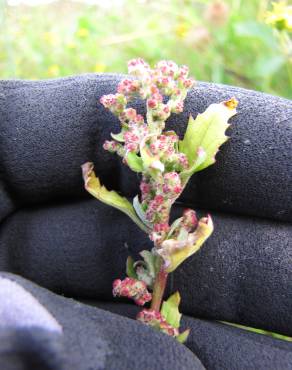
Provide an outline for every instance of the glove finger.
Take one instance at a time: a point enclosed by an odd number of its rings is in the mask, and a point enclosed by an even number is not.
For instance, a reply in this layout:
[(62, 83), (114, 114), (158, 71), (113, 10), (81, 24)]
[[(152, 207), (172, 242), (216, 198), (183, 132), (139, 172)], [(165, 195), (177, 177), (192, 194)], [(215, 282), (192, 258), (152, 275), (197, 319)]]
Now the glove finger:
[[(241, 370), (245, 369), (274, 370), (292, 369), (292, 347), (291, 343), (264, 335), (254, 333), (228, 325), (221, 323), (197, 319), (187, 316), (183, 316), (181, 330), (188, 328), (191, 330), (186, 345), (190, 349), (197, 355), (207, 370), (220, 370), (224, 369)], [(90, 302), (98, 307), (127, 317), (134, 318), (139, 310), (136, 306), (128, 304), (119, 304), (100, 302)]]
[[(28, 204), (67, 197), (84, 196), (80, 171), (80, 165), (87, 161), (95, 161), (97, 173), (106, 185), (132, 196), (137, 194), (137, 176), (121, 164), (121, 160), (102, 149), (103, 142), (110, 137), (110, 132), (120, 132), (120, 126), (116, 118), (97, 101), (102, 95), (115, 92), (118, 82), (126, 76), (116, 75), (92, 75), (87, 75), (44, 81), (2, 81), (0, 85), (2, 101), (1, 108), (1, 127), (0, 148), (1, 166), (5, 182), (18, 204)], [(224, 145), (216, 165), (194, 176), (181, 199), (202, 208), (218, 210), (265, 217), (287, 221), (292, 221), (291, 196), (291, 176), (292, 132), (291, 128), (292, 110), (291, 102), (285, 99), (243, 89), (207, 83), (199, 83), (188, 95), (185, 112), (180, 115), (173, 115), (168, 121), (168, 127), (177, 130), (181, 136), (185, 130), (189, 114), (195, 116), (206, 109), (208, 105), (236, 96), (239, 100), (238, 115), (233, 118), (230, 133), (232, 140)], [(135, 107), (143, 112), (144, 107), (138, 101)]]
[[(10, 327), (13, 323), (16, 329), (21, 328), (23, 320), (16, 317), (15, 313), (26, 317), (30, 316), (26, 308), (30, 308), (34, 311), (33, 320), (39, 319), (39, 326), (47, 330), (47, 322), (40, 318), (40, 307), (48, 313), (62, 328), (62, 341), (63, 348), (61, 354), (63, 363), (47, 369), (59, 370), (64, 369), (80, 370), (99, 369), (116, 370), (141, 369), (166, 370), (170, 369), (203, 370), (203, 366), (196, 356), (188, 349), (172, 339), (140, 323), (91, 306), (84, 305), (79, 302), (56, 295), (16, 275), (0, 273), (0, 284), (4, 282), (9, 285), (11, 297), (0, 301), (0, 318), (3, 319), (2, 313), (9, 310), (11, 315), (4, 315), (4, 319), (10, 318)], [(23, 357), (28, 353), (35, 359), (34, 353), (32, 349), (35, 344), (28, 335), (25, 351), (22, 358), (18, 356), (17, 360), (26, 364)], [(42, 352), (39, 357), (48, 358), (51, 351), (44, 346), (39, 348)], [(24, 296), (33, 296), (34, 303), (23, 300)], [(4, 343), (0, 342), (0, 357), (3, 352)], [(18, 347), (10, 347), (10, 352), (17, 352)], [(1, 366), (6, 369), (5, 362), (1, 361)], [(17, 294), (20, 289), (24, 290), (22, 295)], [(36, 337), (33, 325), (30, 329)], [(0, 360), (8, 360), (4, 355)], [(19, 370), (19, 367), (12, 367), (13, 370)], [(40, 306), (38, 310), (34, 309), (36, 305)], [(0, 327), (0, 337), (2, 332)], [(25, 307), (21, 306), (26, 303)]]
[[(273, 221), (232, 216), (218, 213), (213, 215), (215, 230), (213, 234), (199, 252), (183, 263), (169, 278), (169, 293), (178, 290), (182, 296), (182, 311), (193, 316), (235, 322), (285, 334), (292, 335), (291, 266), (292, 251), (291, 246), (292, 228), (288, 225)], [(125, 261), (130, 252), (134, 252), (134, 258), (139, 259), (137, 252), (152, 247), (152, 243), (144, 233), (130, 220), (118, 211), (93, 200), (24, 209), (11, 215), (3, 225), (0, 237), (0, 268), (20, 274), (50, 289), (71, 296), (112, 300), (112, 279), (124, 277), (125, 272)], [(181, 207), (176, 207), (177, 215), (182, 213)], [(125, 248), (125, 242), (130, 250)]]

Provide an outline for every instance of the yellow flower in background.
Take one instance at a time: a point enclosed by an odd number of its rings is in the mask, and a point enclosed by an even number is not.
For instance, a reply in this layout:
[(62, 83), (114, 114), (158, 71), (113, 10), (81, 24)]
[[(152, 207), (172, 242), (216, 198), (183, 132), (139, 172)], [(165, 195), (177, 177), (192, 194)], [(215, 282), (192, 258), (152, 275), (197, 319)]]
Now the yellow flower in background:
[(97, 63), (94, 68), (94, 72), (99, 73), (105, 72), (106, 68), (106, 65), (102, 63)]
[(177, 36), (177, 37), (181, 38), (185, 38), (185, 37), (187, 34), (189, 30), (189, 28), (188, 24), (187, 24), (183, 22), (179, 23), (178, 23), (175, 28), (175, 33)]
[(55, 77), (59, 75), (60, 73), (60, 67), (56, 64), (52, 64), (54, 65), (49, 66), (47, 71), (49, 76), (51, 77)]
[(50, 32), (45, 32), (43, 35), (44, 40), (47, 44), (55, 46), (58, 42), (58, 37), (56, 33), (49, 31)]
[(285, 2), (280, 2), (278, 3), (274, 2), (273, 4), (272, 2), (273, 10), (266, 13), (265, 22), (275, 28), (281, 31), (285, 30), (289, 32), (292, 32), (292, 6), (288, 6)]
[(72, 42), (68, 42), (66, 45), (67, 48), (70, 49), (76, 49), (76, 44), (75, 43), (71, 41)]
[(76, 35), (81, 38), (86, 38), (89, 34), (89, 30), (86, 28), (79, 28), (77, 31)]

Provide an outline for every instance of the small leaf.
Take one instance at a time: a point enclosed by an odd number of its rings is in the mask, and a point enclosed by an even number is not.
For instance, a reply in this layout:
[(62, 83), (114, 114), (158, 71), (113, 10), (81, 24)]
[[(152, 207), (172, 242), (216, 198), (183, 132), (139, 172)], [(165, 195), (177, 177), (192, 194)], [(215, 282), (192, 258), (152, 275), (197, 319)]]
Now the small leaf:
[(213, 232), (213, 224), (212, 220), (210, 216), (200, 219), (197, 228), (193, 233), (189, 233), (187, 239), (182, 241), (174, 239), (168, 239), (162, 242), (161, 248), (158, 249), (157, 253), (163, 258), (165, 266), (165, 270), (169, 273), (174, 271), (177, 267), (189, 257), (195, 253), (200, 249), (203, 244)]
[(150, 229), (154, 228), (153, 227), (152, 223), (149, 222), (146, 218), (144, 210), (143, 210), (140, 201), (139, 203), (139, 199), (138, 195), (136, 195), (133, 200), (133, 206), (138, 216), (145, 225)]
[(125, 141), (123, 135), (125, 133), (121, 132), (117, 134), (111, 133), (111, 137), (117, 141), (119, 142), (123, 142)]
[[(186, 180), (195, 172), (199, 171), (215, 163), (215, 156), (219, 148), (228, 138), (225, 134), (226, 129), (229, 128), (228, 119), (235, 115), (237, 103), (236, 99), (233, 98), (228, 101), (217, 104), (211, 104), (202, 114), (198, 114), (195, 120), (190, 116), (186, 132), (183, 140), (179, 142), (179, 150), (187, 156), (190, 166), (190, 168), (185, 175)], [(205, 153), (203, 157), (202, 153)]]
[(179, 292), (176, 292), (168, 298), (168, 300), (163, 302), (161, 310), (161, 313), (168, 323), (175, 328), (179, 328), (180, 323), (181, 315), (179, 312), (178, 307), (180, 303), (180, 296)]
[(186, 330), (178, 335), (179, 336), (176, 336), (177, 341), (181, 342), (179, 343), (183, 343), (187, 340), (190, 333), (190, 329), (188, 329)]
[(155, 278), (156, 274), (156, 270), (155, 266), (156, 258), (157, 258), (154, 254), (147, 250), (144, 250), (140, 252), (140, 254), (143, 258), (147, 266), (147, 268), (151, 277)]
[(137, 155), (137, 154), (133, 152), (129, 152), (125, 157), (125, 159), (127, 163), (131, 170), (132, 170), (135, 172), (142, 172), (143, 170), (143, 163), (142, 158)]
[(189, 234), (187, 230), (183, 227), (180, 229), (178, 236), (177, 237), (178, 242), (179, 241), (186, 241), (188, 237)]
[(135, 279), (138, 279), (138, 277), (135, 271), (134, 266), (134, 261), (132, 257), (130, 255), (127, 259), (126, 266), (126, 272), (127, 276)]
[(178, 226), (180, 226), (181, 223), (183, 219), (183, 217), (181, 217), (177, 219), (171, 224), (167, 237), (167, 239), (171, 237), (171, 236), (174, 232)]
[(109, 205), (118, 209), (129, 216), (141, 229), (147, 233), (149, 233), (149, 229), (143, 224), (137, 216), (133, 207), (131, 203), (125, 198), (121, 196), (116, 192), (107, 190), (104, 186), (101, 185), (99, 178), (95, 176), (93, 169), (93, 164), (87, 161), (82, 167), (84, 181), (85, 185), (85, 189), (92, 195), (104, 203)]
[(150, 275), (148, 270), (142, 264), (143, 261), (137, 261), (137, 264), (140, 263), (137, 267), (136, 265), (136, 271), (138, 279), (139, 280), (144, 282), (148, 287), (152, 288), (153, 286), (154, 280)]
[(138, 277), (138, 279), (144, 281), (147, 285), (148, 286), (152, 288), (158, 271), (157, 268), (157, 259), (160, 259), (160, 257), (154, 254), (147, 250), (144, 250), (139, 254), (143, 257), (144, 261), (138, 261), (134, 264), (134, 268)]

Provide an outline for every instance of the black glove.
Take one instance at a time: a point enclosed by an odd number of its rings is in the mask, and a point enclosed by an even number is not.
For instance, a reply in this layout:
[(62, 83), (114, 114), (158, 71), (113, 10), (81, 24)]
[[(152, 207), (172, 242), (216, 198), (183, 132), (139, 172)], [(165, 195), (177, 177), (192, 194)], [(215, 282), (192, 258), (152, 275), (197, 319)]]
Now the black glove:
[[(224, 145), (215, 165), (193, 177), (173, 213), (181, 212), (185, 205), (211, 213), (215, 224), (215, 232), (200, 251), (178, 268), (169, 281), (169, 293), (179, 289), (182, 296), (182, 311), (189, 316), (184, 319), (184, 324), (193, 328), (187, 345), (199, 358), (207, 369), (292, 369), (292, 347), (291, 343), (247, 332), (221, 323), (195, 319), (192, 317), (233, 322), (292, 335), (292, 248), (291, 235), (292, 208), (291, 127), (292, 107), (289, 101), (259, 93), (225, 86), (200, 83), (187, 97), (185, 113), (170, 118), (168, 125), (181, 134), (185, 131), (188, 115), (202, 112), (209, 104), (222, 101), (234, 96), (239, 100), (238, 115), (231, 120), (230, 141)], [(111, 289), (113, 279), (122, 277), (125, 271), (125, 262), (130, 250), (135, 256), (141, 249), (151, 248), (151, 242), (126, 216), (90, 198), (83, 188), (80, 167), (85, 161), (94, 161), (96, 173), (107, 187), (130, 197), (138, 193), (138, 178), (114, 156), (102, 150), (102, 143), (110, 137), (110, 132), (119, 132), (119, 121), (98, 103), (100, 96), (114, 92), (122, 75), (84, 75), (79, 77), (37, 82), (5, 81), (0, 83), (1, 113), (0, 150), (1, 172), (0, 195), (0, 269), (21, 275), (57, 293), (80, 299), (90, 299), (96, 306), (100, 300), (112, 300)], [(56, 361), (52, 368), (89, 369), (167, 369), (202, 368), (195, 356), (179, 343), (138, 323), (59, 297), (16, 276), (7, 275), (33, 294), (64, 330), (56, 342), (49, 336), (48, 342), (56, 351)], [(130, 305), (103, 303), (102, 307), (128, 316), (135, 315), (135, 308)], [(95, 365), (96, 346), (99, 341), (107, 343), (112, 352), (103, 351), (105, 360)], [(39, 325), (41, 333), (28, 333), (29, 343), (44, 343), (48, 330)], [(5, 327), (3, 337), (22, 338), (26, 336), (17, 320), (10, 334)], [(0, 301), (0, 309), (7, 307), (8, 302)], [(19, 301), (12, 300), (11, 307), (18, 307)], [(141, 365), (134, 361), (135, 354), (141, 359)], [(82, 324), (87, 329), (87, 335), (81, 333)], [(143, 112), (144, 106), (138, 103), (136, 107)], [(11, 349), (16, 339), (11, 339)], [(8, 352), (0, 349), (0, 355)], [(47, 363), (44, 354), (41, 359)]]

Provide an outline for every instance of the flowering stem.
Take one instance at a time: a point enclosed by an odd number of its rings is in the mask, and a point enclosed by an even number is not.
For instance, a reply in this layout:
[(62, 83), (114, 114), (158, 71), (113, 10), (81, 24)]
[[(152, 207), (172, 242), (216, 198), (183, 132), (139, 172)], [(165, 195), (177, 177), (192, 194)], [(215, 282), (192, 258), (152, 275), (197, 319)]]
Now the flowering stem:
[(168, 274), (164, 269), (165, 268), (161, 267), (157, 275), (154, 283), (154, 287), (152, 297), (151, 308), (152, 310), (159, 311), (163, 297), (166, 286)]

